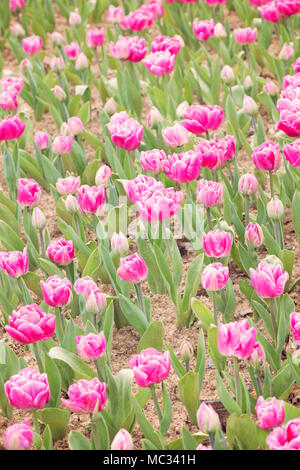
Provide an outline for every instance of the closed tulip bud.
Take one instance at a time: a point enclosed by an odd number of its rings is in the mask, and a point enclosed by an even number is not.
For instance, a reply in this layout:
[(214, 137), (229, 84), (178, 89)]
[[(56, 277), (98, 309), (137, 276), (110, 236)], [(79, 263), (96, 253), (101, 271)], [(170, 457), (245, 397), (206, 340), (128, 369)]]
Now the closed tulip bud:
[(77, 71), (81, 71), (87, 69), (89, 64), (87, 56), (83, 53), (81, 52), (76, 60), (75, 67)]
[(104, 107), (104, 111), (110, 116), (111, 116), (117, 112), (117, 105), (114, 99), (112, 98), (111, 98), (105, 103)]
[(85, 307), (87, 312), (93, 315), (103, 314), (106, 308), (107, 301), (106, 300), (106, 296), (100, 289), (96, 288), (90, 294), (86, 302), (86, 306)]
[(112, 442), (111, 446), (111, 450), (132, 450), (133, 448), (133, 444), (132, 439), (130, 434), (127, 430), (123, 429), (120, 429), (118, 433), (115, 436)]
[(80, 25), (81, 23), (81, 16), (76, 12), (71, 12), (70, 15), (69, 19), (69, 23), (71, 26)]
[(20, 66), (21, 72), (25, 73), (27, 69), (32, 69), (33, 67), (29, 59), (27, 58), (26, 58), (21, 61)]
[(184, 363), (189, 363), (193, 356), (193, 348), (190, 342), (184, 339), (180, 346), (179, 353)]
[(256, 178), (253, 174), (249, 173), (244, 173), (246, 174), (242, 175), (239, 181), (238, 186), (239, 192), (244, 195), (249, 195), (256, 192), (258, 188), (258, 182)]
[(32, 218), (32, 223), (33, 227), (37, 230), (41, 230), (45, 228), (46, 224), (46, 219), (44, 214), (39, 208), (35, 208), (33, 209)]
[(255, 102), (250, 96), (245, 95), (244, 97), (243, 104), (243, 109), (245, 113), (250, 115), (252, 116), (256, 114), (258, 110), (257, 104)]
[(282, 261), (276, 256), (274, 255), (269, 255), (263, 259), (263, 263), (264, 262), (269, 264), (278, 265), (282, 267), (283, 267)]
[(74, 136), (79, 135), (83, 130), (83, 124), (80, 118), (75, 116), (70, 118), (69, 118), (67, 123), (70, 133)]
[(214, 28), (214, 35), (215, 37), (220, 39), (226, 37), (227, 35), (226, 29), (225, 28), (223, 24), (219, 22), (219, 23), (216, 24)]
[(102, 165), (98, 170), (95, 177), (95, 182), (96, 186), (99, 186), (103, 184), (106, 186), (108, 185), (109, 178), (111, 177), (112, 173), (111, 168), (107, 165)]
[(127, 237), (121, 232), (119, 233), (114, 233), (111, 239), (111, 247), (112, 251), (114, 254), (123, 255), (127, 254), (127, 253), (129, 249), (129, 245)]
[(278, 86), (272, 81), (268, 81), (264, 87), (264, 91), (270, 95), (270, 96), (274, 96), (278, 95), (280, 91)]
[(249, 223), (249, 224), (246, 229), (245, 234), (245, 243), (248, 247), (249, 245), (254, 248), (258, 248), (262, 245), (264, 241), (264, 237), (262, 229), (259, 224), (257, 224)]
[(221, 77), (223, 81), (227, 84), (231, 84), (233, 83), (235, 78), (233, 68), (227, 65), (225, 65), (221, 71)]
[(283, 204), (281, 200), (277, 198), (272, 198), (267, 205), (267, 213), (270, 219), (271, 218), (273, 220), (279, 220), (283, 217), (284, 213), (284, 208)]
[(158, 128), (159, 124), (160, 124), (163, 122), (163, 118), (161, 114), (157, 108), (153, 107), (152, 107), (148, 115), (147, 120), (149, 128), (155, 129)]
[(215, 434), (220, 428), (221, 430), (221, 426), (218, 414), (215, 411), (211, 405), (207, 405), (207, 404), (203, 402), (197, 412), (197, 420), (198, 426), (201, 431), (202, 432), (206, 434)]
[(69, 128), (68, 124), (65, 122), (63, 123), (62, 124), (60, 130), (60, 134), (64, 136), (66, 136), (70, 135)]
[(176, 111), (176, 115), (178, 118), (179, 119), (184, 118), (185, 113), (189, 106), (189, 103), (187, 101), (183, 101), (185, 102), (180, 103), (177, 108)]
[(12, 34), (18, 38), (26, 36), (25, 35), (25, 31), (21, 24), (17, 23), (13, 25), (12, 24), (11, 32), (12, 30)]
[(244, 81), (244, 88), (247, 90), (251, 89), (253, 85), (253, 82), (250, 76), (249, 75), (247, 76), (246, 77)]
[(73, 195), (69, 194), (65, 200), (64, 203), (65, 203), (65, 207), (68, 213), (72, 214), (72, 215), (79, 211), (79, 205), (77, 200)]
[(55, 96), (58, 101), (62, 102), (66, 100), (66, 96), (67, 97), (65, 92), (60, 86), (56, 85), (53, 90)]
[(292, 44), (290, 44), (284, 43), (284, 44), (279, 54), (279, 59), (284, 61), (288, 61), (290, 58), (294, 53), (294, 49)]
[(57, 32), (53, 32), (51, 36), (52, 41), (54, 44), (55, 45), (60, 46), (64, 44), (65, 43), (65, 39), (61, 34)]
[(59, 72), (63, 71), (65, 66), (63, 57), (54, 57), (51, 61), (50, 65), (51, 69), (55, 72)]
[(300, 366), (300, 351), (295, 351), (292, 356), (292, 363), (298, 367)]
[(6, 450), (25, 450), (30, 447), (33, 441), (33, 432), (30, 426), (29, 419), (25, 419), (25, 420), (21, 422), (8, 427), (5, 433), (4, 438), (4, 446)]

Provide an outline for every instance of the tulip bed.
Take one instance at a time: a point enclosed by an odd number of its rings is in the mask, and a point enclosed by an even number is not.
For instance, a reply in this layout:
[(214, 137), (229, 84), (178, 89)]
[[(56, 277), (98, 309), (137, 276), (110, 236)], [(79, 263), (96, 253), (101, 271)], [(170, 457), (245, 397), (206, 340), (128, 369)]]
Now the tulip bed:
[(2, 0), (0, 7), (0, 149), (2, 164), (0, 199), (0, 440), (5, 449), (142, 450), (294, 450), (300, 448), (300, 409), (297, 405), (300, 383), (300, 306), (298, 298), (300, 279), (300, 71), (299, 0), (126, 0), (109, 2), (105, 0)]

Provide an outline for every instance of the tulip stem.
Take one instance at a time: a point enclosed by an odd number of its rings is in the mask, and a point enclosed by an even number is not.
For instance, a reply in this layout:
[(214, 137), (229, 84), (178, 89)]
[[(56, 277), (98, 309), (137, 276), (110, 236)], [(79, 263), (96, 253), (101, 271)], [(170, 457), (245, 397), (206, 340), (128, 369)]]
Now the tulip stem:
[(92, 432), (95, 448), (95, 450), (101, 450), (101, 443), (99, 434), (97, 424), (94, 419), (92, 414), (90, 415), (91, 419), (91, 424)]
[(76, 231), (79, 237), (81, 238), (81, 234), (78, 221), (78, 217), (76, 213), (74, 215), (74, 220)]
[(272, 298), (270, 308), (271, 318), (273, 330), (274, 340), (275, 347), (276, 346), (277, 340), (277, 325), (276, 321), (277, 311), (277, 306), (276, 299), (274, 298)]
[(33, 343), (32, 343), (34, 355), (38, 365), (39, 371), (40, 373), (44, 373), (44, 369), (42, 360), (39, 353), (39, 347), (37, 342)]
[(100, 369), (100, 366), (97, 359), (96, 361), (95, 359), (94, 363), (96, 367), (97, 372), (99, 380), (102, 382), (104, 381), (104, 379)]
[(274, 222), (275, 228), (275, 233), (276, 241), (280, 247), (281, 248), (282, 248), (281, 243), (280, 229), (279, 224), (279, 220), (275, 220)]
[(62, 308), (60, 306), (59, 308), (59, 314), (61, 326), (63, 334), (64, 336), (65, 332), (65, 318), (62, 312)]
[(252, 123), (254, 130), (255, 134), (257, 134), (257, 126), (256, 121), (254, 115), (252, 115), (251, 120), (252, 118)]
[(160, 423), (162, 419), (162, 415), (157, 398), (155, 389), (155, 385), (153, 383), (150, 387), (150, 389), (152, 397), (155, 407), (157, 415), (159, 419), (159, 421)]
[(241, 385), (239, 371), (239, 362), (237, 358), (235, 356), (234, 359), (234, 373), (236, 389), (236, 400), (239, 406), (241, 407), (242, 403), (241, 402)]
[(36, 411), (35, 409), (32, 409), (32, 416), (33, 420), (34, 430), (39, 436), (40, 434), (40, 428), (37, 416)]
[(146, 318), (146, 312), (145, 307), (143, 294), (142, 289), (141, 283), (137, 283), (138, 296), (140, 305), (143, 312)]
[(270, 184), (271, 194), (271, 198), (274, 198), (274, 187), (273, 176), (271, 172), (269, 172), (270, 178)]
[(250, 198), (249, 194), (246, 194), (245, 201), (245, 227), (247, 227), (249, 223), (250, 213)]
[(207, 207), (206, 209), (207, 215), (207, 219), (208, 225), (210, 230), (213, 230), (213, 227), (211, 215), (210, 207)]
[(214, 320), (217, 327), (218, 325), (218, 314), (216, 302), (215, 292), (213, 290), (212, 293), (213, 306)]
[(42, 230), (39, 230), (39, 237), (40, 241), (41, 253), (42, 257), (45, 258), (45, 245), (44, 241), (43, 232)]

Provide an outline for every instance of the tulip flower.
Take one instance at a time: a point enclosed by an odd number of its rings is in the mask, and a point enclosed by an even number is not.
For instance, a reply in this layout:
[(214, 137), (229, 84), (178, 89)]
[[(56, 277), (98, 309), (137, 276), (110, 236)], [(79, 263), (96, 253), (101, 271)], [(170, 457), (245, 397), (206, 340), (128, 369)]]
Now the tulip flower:
[(41, 192), (40, 188), (38, 184), (35, 180), (31, 179), (23, 178), (19, 178), (17, 182), (17, 201), (23, 208), (27, 207), (31, 208), (38, 200)]
[(278, 400), (274, 397), (270, 400), (265, 400), (261, 395), (257, 401), (255, 409), (257, 416), (257, 424), (260, 428), (268, 430), (282, 425), (285, 419), (285, 415), (284, 400)]
[(80, 187), (80, 176), (76, 177), (71, 176), (64, 178), (58, 178), (58, 179), (56, 183), (56, 188), (60, 195), (72, 194), (76, 193), (78, 188)]
[(208, 231), (207, 235), (204, 233), (202, 237), (202, 242), (204, 251), (207, 256), (215, 258), (224, 258), (228, 256), (231, 250), (232, 244), (232, 237), (230, 233), (224, 231), (218, 230)]
[(206, 434), (213, 435), (220, 429), (221, 429), (221, 425), (220, 420), (218, 415), (210, 404), (207, 404), (203, 401), (197, 412), (197, 423), (200, 431)]
[(106, 339), (103, 332), (101, 332), (98, 334), (90, 333), (84, 336), (76, 336), (77, 353), (83, 360), (87, 362), (91, 360), (96, 361), (100, 357), (104, 355), (106, 348)]
[(300, 450), (300, 441), (299, 437), (300, 433), (300, 418), (296, 418), (291, 420), (283, 427), (277, 427), (266, 437), (266, 442), (270, 450)]
[(48, 244), (46, 255), (47, 253), (48, 258), (52, 260), (56, 264), (60, 266), (67, 266), (73, 261), (74, 257), (74, 243), (72, 240), (68, 241), (62, 237), (62, 238), (57, 241), (53, 241)]
[(100, 382), (98, 378), (94, 378), (90, 380), (81, 379), (76, 383), (72, 384), (69, 388), (67, 393), (68, 395), (68, 399), (62, 398), (62, 402), (68, 409), (74, 413), (93, 413), (98, 404), (98, 410), (101, 411), (104, 409), (107, 401), (106, 390), (107, 387), (105, 383)]
[(97, 288), (97, 286), (93, 279), (89, 276), (85, 276), (85, 277), (77, 279), (74, 284), (74, 289), (77, 294), (80, 294), (84, 296), (86, 301), (92, 291)]
[(33, 440), (33, 433), (30, 426), (29, 419), (25, 418), (21, 423), (17, 423), (8, 427), (5, 432), (4, 439), (4, 446), (6, 450), (25, 450), (29, 448), (32, 444)]
[(129, 432), (125, 429), (120, 429), (116, 435), (115, 436), (111, 444), (111, 450), (123, 450), (121, 451), (128, 450), (132, 450), (133, 448), (133, 444), (131, 436)]
[(41, 374), (35, 370), (29, 367), (21, 369), (19, 373), (10, 377), (8, 381), (5, 382), (4, 387), (6, 395), (11, 406), (25, 410), (35, 410), (43, 408), (50, 401), (50, 391), (47, 374)]

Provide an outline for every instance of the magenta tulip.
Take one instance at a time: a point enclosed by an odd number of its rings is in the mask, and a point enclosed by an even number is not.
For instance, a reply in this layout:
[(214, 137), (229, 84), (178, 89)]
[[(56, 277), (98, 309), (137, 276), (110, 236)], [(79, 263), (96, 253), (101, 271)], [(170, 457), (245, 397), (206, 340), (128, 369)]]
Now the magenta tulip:
[(70, 410), (75, 413), (93, 413), (98, 404), (98, 410), (101, 412), (105, 407), (107, 399), (106, 392), (106, 383), (100, 382), (98, 378), (94, 378), (90, 380), (82, 379), (75, 383), (70, 386), (68, 390), (68, 399), (62, 398), (62, 403)]
[(144, 349), (140, 354), (132, 355), (128, 365), (133, 369), (134, 376), (137, 383), (140, 387), (149, 387), (156, 383), (160, 383), (168, 377), (170, 370), (171, 364), (170, 355), (169, 351), (162, 353), (153, 348)]
[(23, 369), (22, 368), (18, 374), (11, 376), (9, 380), (5, 382), (4, 387), (6, 395), (11, 406), (21, 409), (27, 410), (28, 409), (42, 409), (50, 401), (50, 391), (47, 374), (41, 374), (35, 370), (29, 367)]

